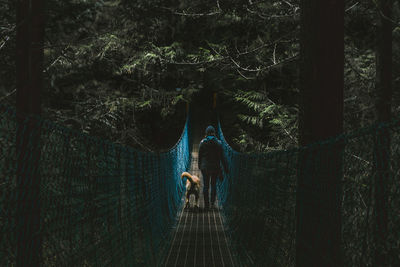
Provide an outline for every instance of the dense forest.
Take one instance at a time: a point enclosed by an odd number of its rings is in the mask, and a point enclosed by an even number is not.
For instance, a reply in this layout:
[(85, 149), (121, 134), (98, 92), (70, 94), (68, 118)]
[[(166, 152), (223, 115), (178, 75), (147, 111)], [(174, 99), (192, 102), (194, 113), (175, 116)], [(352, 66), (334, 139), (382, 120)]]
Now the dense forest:
[(0, 0), (0, 164), (0, 226), (2, 233), (0, 255), (3, 265), (25, 266), (28, 260), (32, 266), (73, 264), (77, 266), (124, 265), (150, 266), (159, 262), (178, 211), (184, 191), (181, 175), (193, 163), (192, 130), (187, 114), (190, 106), (200, 105), (206, 119), (218, 113), (223, 130), (216, 133), (221, 141), (220, 155), (226, 154), (230, 164), (219, 173), (218, 200), (230, 231), (239, 233), (229, 236), (241, 262), (253, 266), (399, 266), (399, 169), (400, 51), (400, 1), (390, 0), (355, 1), (285, 0), (216, 0), (212, 1), (160, 0), (90, 0), (12, 1)]
[[(239, 151), (269, 151), (297, 145), (299, 97), (299, 47), (300, 17), (299, 0), (264, 1), (252, 0), (217, 1), (105, 0), (73, 0), (63, 1), (53, 0), (46, 3), (46, 18), (44, 57), (44, 88), (42, 104), (44, 116), (78, 130), (143, 149), (147, 151), (168, 148), (175, 143), (182, 129), (185, 116), (184, 102), (189, 102), (198, 93), (209, 93), (211, 102), (211, 92), (218, 92), (218, 105), (224, 129), (232, 145)], [(372, 123), (376, 118), (374, 101), (376, 94), (375, 88), (377, 27), (379, 10), (375, 1), (351, 1), (346, 2), (345, 15), (345, 93), (344, 101), (345, 119), (345, 130), (358, 128)], [(0, 14), (0, 65), (0, 101), (14, 104), (16, 92), (15, 65), (15, 43), (16, 33), (15, 2), (2, 0)], [(400, 50), (399, 1), (393, 5), (393, 83), (394, 88), (393, 111), (398, 112), (400, 101), (399, 89), (400, 83)]]

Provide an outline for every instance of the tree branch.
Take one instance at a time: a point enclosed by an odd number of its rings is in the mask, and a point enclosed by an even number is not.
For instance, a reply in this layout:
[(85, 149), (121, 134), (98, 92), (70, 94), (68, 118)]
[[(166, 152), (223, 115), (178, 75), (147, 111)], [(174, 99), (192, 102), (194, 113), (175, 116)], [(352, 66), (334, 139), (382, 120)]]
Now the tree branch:
[[(159, 7), (159, 8), (170, 11), (173, 14), (181, 16), (196, 17), (210, 16), (214, 16), (222, 13), (222, 9), (221, 11), (220, 7), (218, 11), (217, 11), (206, 13), (188, 13), (185, 11), (181, 11), (181, 12), (173, 10), (173, 9), (166, 7)], [(217, 0), (218, 6), (219, 7), (219, 4)]]

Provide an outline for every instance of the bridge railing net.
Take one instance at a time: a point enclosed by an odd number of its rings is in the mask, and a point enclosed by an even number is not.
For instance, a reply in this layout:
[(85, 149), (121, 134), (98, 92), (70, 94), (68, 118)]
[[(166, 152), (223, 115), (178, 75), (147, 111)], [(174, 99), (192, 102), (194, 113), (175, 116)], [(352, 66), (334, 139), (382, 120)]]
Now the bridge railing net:
[[(159, 153), (146, 153), (86, 135), (36, 117), (28, 117), (18, 121), (15, 109), (0, 105), (0, 266), (14, 266), (18, 261), (27, 262), (38, 252), (41, 266), (155, 266), (161, 258), (172, 226), (176, 221), (176, 215), (182, 204), (183, 185), (179, 175), (190, 167), (190, 120), (187, 121), (181, 137), (175, 146), (167, 152)], [(42, 246), (39, 251), (33, 247), (34, 242), (24, 235), (27, 226), (39, 223), (38, 231), (32, 236), (40, 237)], [(34, 182), (40, 176), (40, 185)], [(31, 203), (36, 203), (37, 207), (32, 207)], [(19, 149), (23, 143), (25, 149)]]
[[(377, 175), (385, 176), (386, 189), (388, 220), (387, 240), (382, 249), (393, 267), (400, 263), (400, 124), (398, 120), (388, 124), (376, 125), (312, 145), (311, 147), (266, 153), (252, 154), (240, 153), (232, 149), (226, 141), (220, 125), (218, 130), (229, 164), (230, 172), (218, 186), (218, 195), (233, 244), (239, 260), (243, 266), (294, 266), (296, 255), (296, 201), (298, 169), (306, 169), (305, 173), (311, 177), (324, 177), (324, 173), (315, 173), (317, 169), (339, 175), (341, 190), (339, 198), (342, 220), (342, 248), (345, 266), (373, 266), (374, 248), (379, 245), (374, 235), (376, 224), (375, 179)], [(304, 193), (313, 198), (324, 200), (325, 188), (331, 186), (328, 181), (321, 180), (318, 187), (308, 187)], [(316, 220), (330, 220), (336, 211), (329, 208), (316, 215)], [(388, 160), (389, 171), (385, 173), (379, 172), (377, 166), (382, 165), (383, 156)], [(339, 156), (341, 165), (329, 160), (338, 151), (337, 147), (341, 147)], [(314, 166), (314, 169), (306, 170), (307, 166)], [(298, 160), (303, 156), (303, 161)], [(340, 171), (334, 170), (341, 167)]]

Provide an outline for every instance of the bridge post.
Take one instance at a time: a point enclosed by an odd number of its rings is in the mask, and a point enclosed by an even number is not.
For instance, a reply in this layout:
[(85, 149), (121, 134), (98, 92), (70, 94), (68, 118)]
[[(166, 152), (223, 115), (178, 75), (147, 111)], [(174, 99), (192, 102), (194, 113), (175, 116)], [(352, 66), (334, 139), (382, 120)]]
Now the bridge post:
[(18, 0), (16, 7), (16, 23), (17, 27), (16, 38), (16, 66), (17, 100), (17, 131), (16, 138), (17, 168), (16, 179), (17, 183), (16, 194), (17, 201), (15, 222), (16, 222), (15, 234), (16, 240), (16, 266), (39, 266), (41, 257), (42, 247), (40, 228), (41, 223), (40, 196), (40, 190), (39, 161), (41, 148), (39, 143), (40, 135), (40, 121), (26, 115), (39, 115), (41, 110), (41, 90), (42, 86), (44, 23), (44, 0)]
[(343, 266), (343, 255), (341, 245), (341, 204), (342, 156), (343, 146), (340, 141), (332, 140), (330, 144), (316, 145), (310, 148), (310, 144), (336, 136), (343, 132), (343, 103), (344, 73), (344, 0), (323, 1), (319, 0), (301, 0), (300, 64), (300, 102), (299, 125), (299, 142), (301, 146), (309, 148), (300, 151), (298, 163), (298, 178), (296, 208), (296, 267), (323, 266)]
[[(373, 262), (373, 266), (390, 266), (392, 260), (390, 257), (388, 242), (389, 230), (389, 218), (390, 214), (388, 211), (391, 174), (391, 138), (390, 130), (386, 127), (382, 127), (377, 130), (374, 139), (374, 155), (373, 166), (374, 188), (374, 228), (373, 235), (375, 244)], [(380, 123), (386, 123), (390, 122), (392, 114), (392, 97), (393, 93), (392, 82), (393, 79), (392, 46), (393, 35), (392, 37), (393, 23), (392, 18), (393, 0), (381, 0), (377, 2), (377, 8), (379, 11), (379, 18), (377, 22), (376, 70), (375, 86), (376, 86), (375, 106), (377, 115), (377, 121)]]

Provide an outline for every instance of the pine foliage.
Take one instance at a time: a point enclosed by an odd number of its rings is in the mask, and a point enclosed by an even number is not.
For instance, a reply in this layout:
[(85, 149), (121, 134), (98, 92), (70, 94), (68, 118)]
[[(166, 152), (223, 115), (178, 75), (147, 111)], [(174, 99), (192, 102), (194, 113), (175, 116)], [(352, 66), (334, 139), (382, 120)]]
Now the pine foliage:
[[(249, 1), (245, 0), (225, 1), (203, 1), (117, 0), (55, 0), (47, 3), (46, 40), (44, 49), (45, 63), (44, 113), (61, 123), (66, 123), (75, 128), (122, 142), (121, 136), (128, 136), (121, 129), (141, 128), (145, 136), (153, 136), (148, 131), (160, 130), (158, 120), (162, 121), (164, 133), (173, 120), (175, 130), (182, 126), (182, 118), (176, 119), (183, 110), (182, 104), (191, 100), (196, 92), (211, 90), (221, 92), (220, 105), (221, 116), (235, 125), (227, 133), (236, 144), (238, 149), (250, 151), (257, 142), (271, 149), (295, 145), (297, 123), (295, 118), (298, 104), (299, 0)], [(374, 2), (350, 0), (346, 2), (345, 41), (345, 128), (349, 129), (369, 124), (374, 120), (375, 32), (377, 12)], [(0, 0), (0, 100), (13, 104), (15, 100), (15, 2)], [(399, 28), (396, 22), (393, 34), (393, 60), (395, 71), (400, 65)], [(150, 116), (154, 116), (154, 126), (138, 125), (141, 119)], [(400, 15), (398, 0), (393, 8), (393, 20), (398, 23)], [(394, 90), (394, 111), (398, 111), (400, 100), (398, 90)], [(400, 72), (394, 71), (394, 89), (400, 86)], [(249, 142), (245, 149), (243, 139)], [(133, 137), (129, 144), (136, 145)], [(138, 139), (139, 130), (133, 136)]]
[[(236, 140), (242, 147), (246, 142), (253, 145), (246, 145), (245, 150), (251, 148), (260, 151), (266, 151), (285, 148), (287, 147), (296, 145), (297, 136), (297, 109), (287, 106), (278, 104), (271, 100), (266, 91), (242, 91), (240, 90), (234, 94), (234, 100), (242, 105), (245, 110), (245, 113), (239, 113), (237, 116), (240, 122), (244, 123), (241, 129), (242, 132)], [(247, 127), (244, 125), (249, 125), (253, 131), (248, 133), (248, 137), (244, 132), (243, 127)]]

